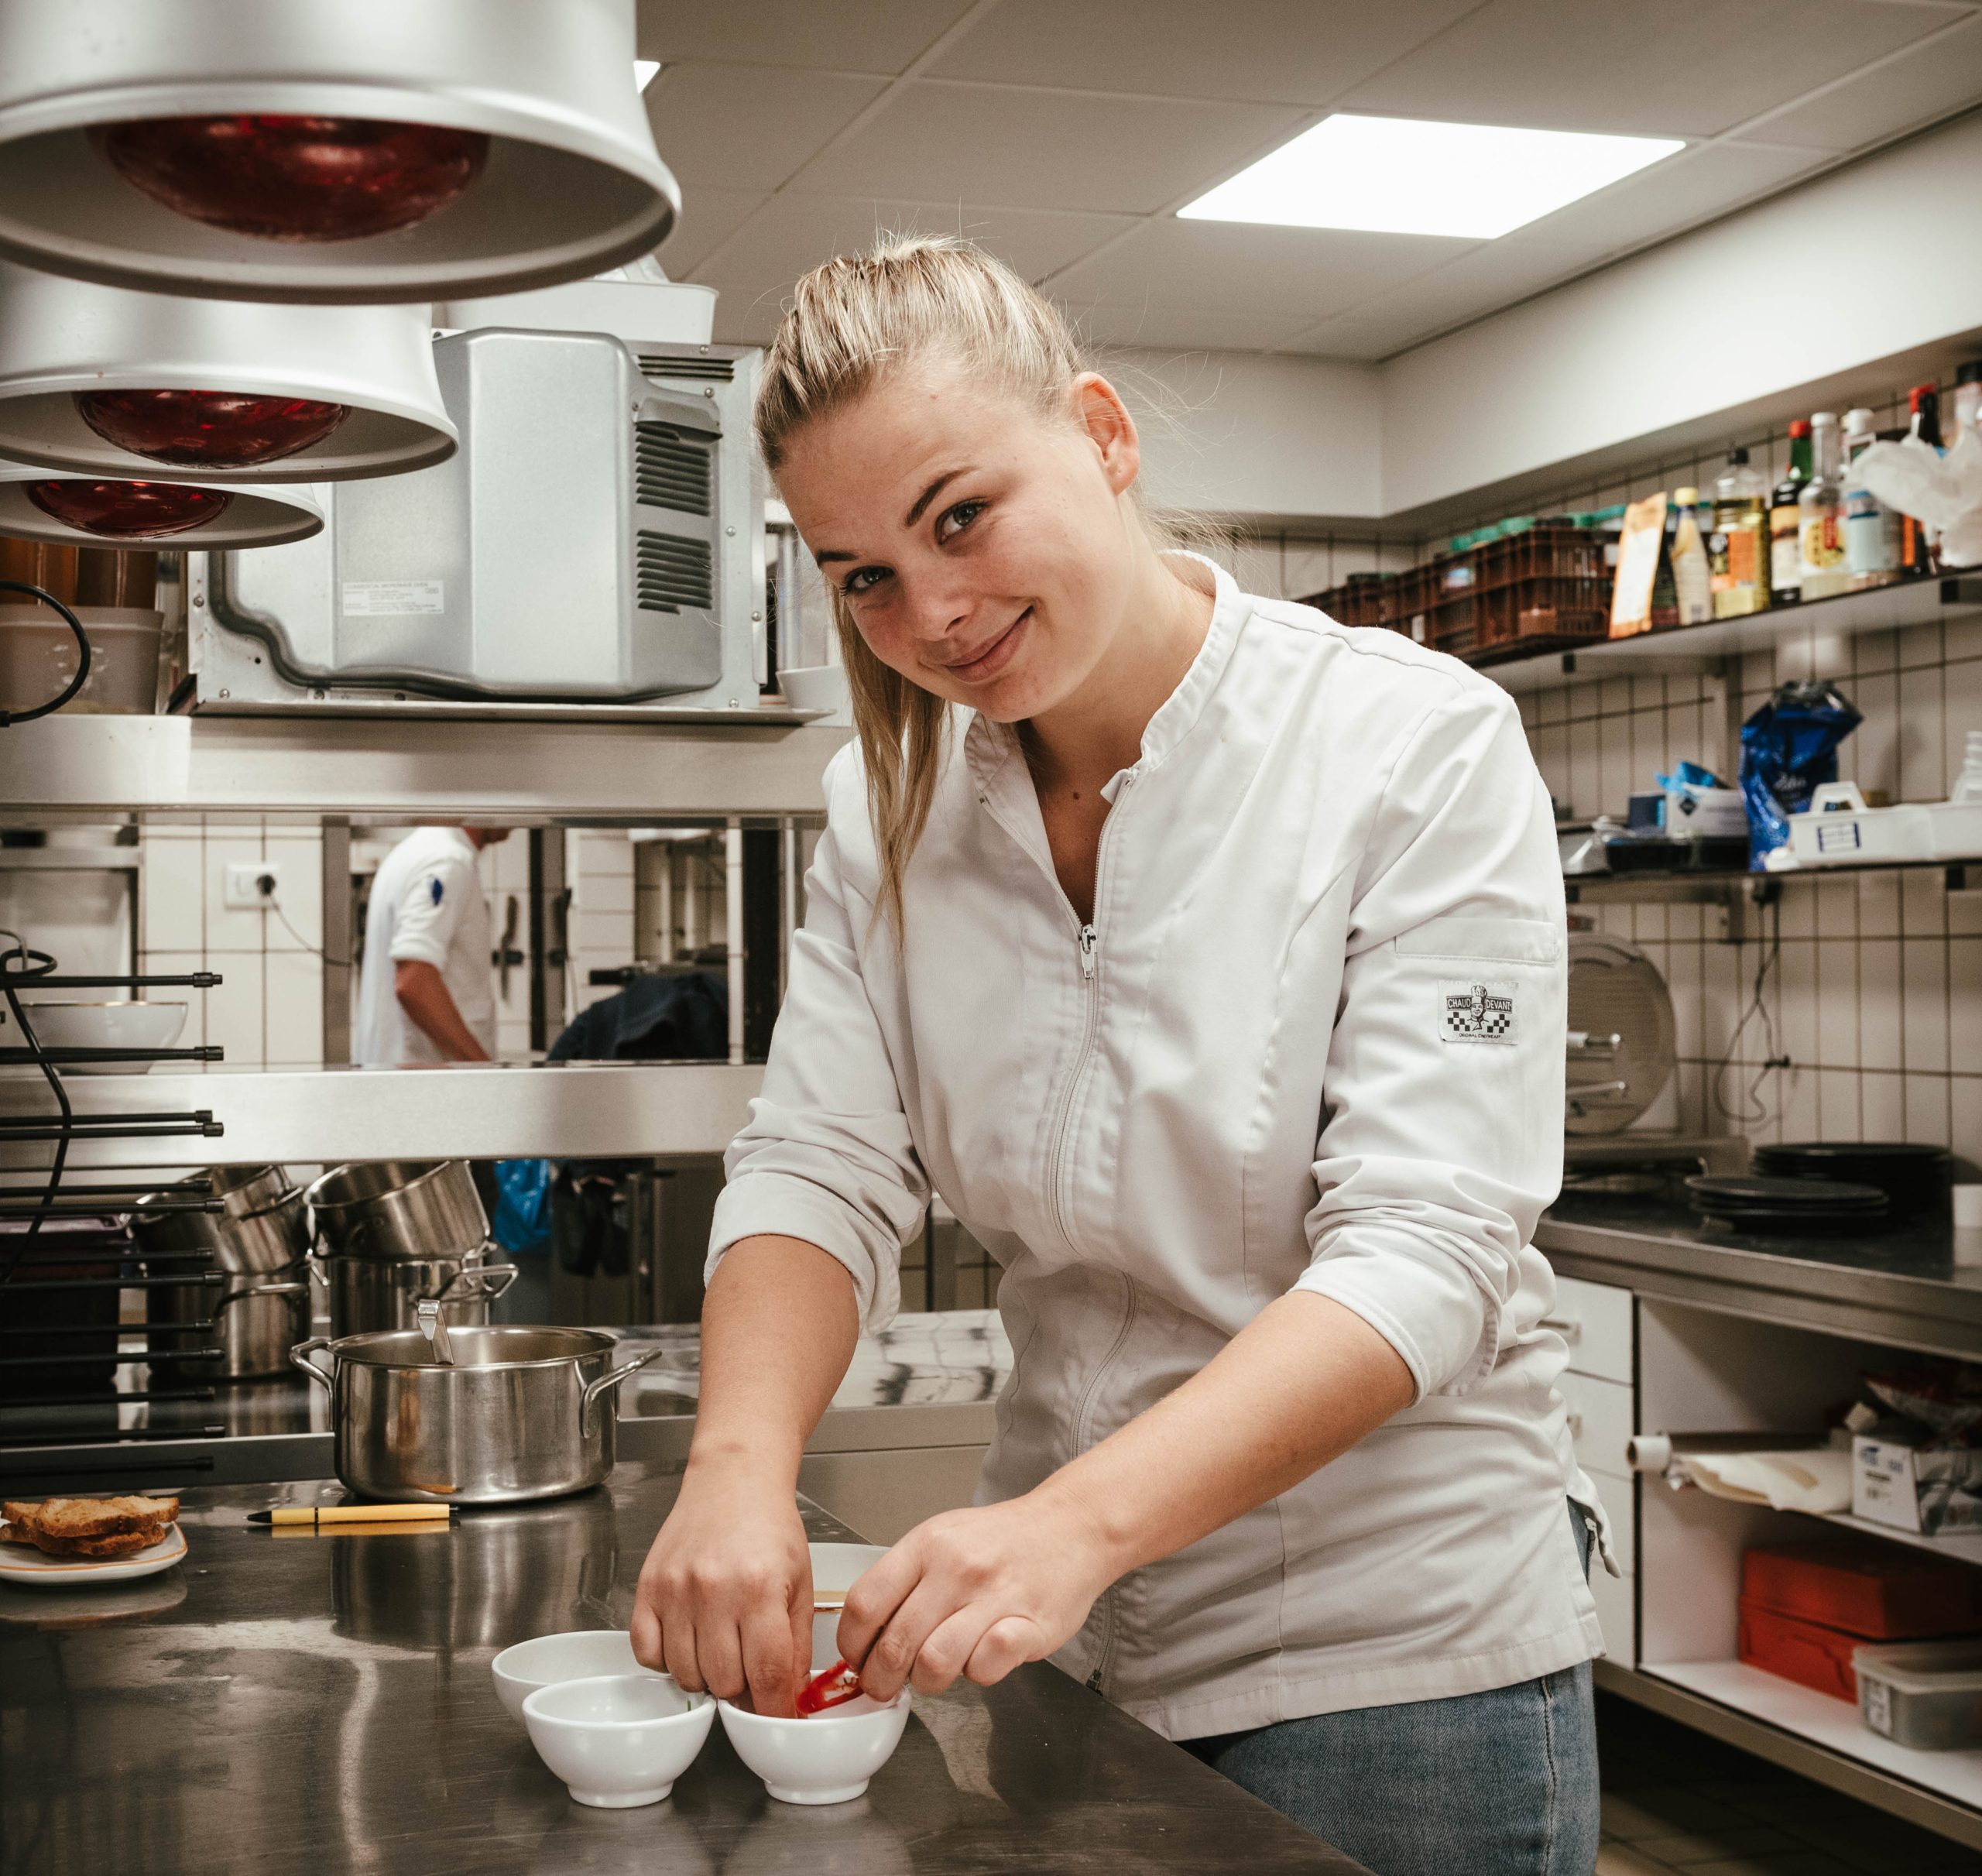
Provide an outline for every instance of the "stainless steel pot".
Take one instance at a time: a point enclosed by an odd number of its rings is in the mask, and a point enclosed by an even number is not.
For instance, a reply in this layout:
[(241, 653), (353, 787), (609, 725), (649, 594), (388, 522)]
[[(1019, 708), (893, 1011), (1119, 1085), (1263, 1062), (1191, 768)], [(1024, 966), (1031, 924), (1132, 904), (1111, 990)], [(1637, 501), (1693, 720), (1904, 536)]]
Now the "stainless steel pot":
[[(197, 1177), (208, 1179), (225, 1209), (218, 1212), (139, 1210), (131, 1219), (132, 1232), (141, 1247), (149, 1253), (211, 1253), (221, 1270), (244, 1274), (272, 1274), (296, 1264), (310, 1248), (304, 1193), (290, 1185), (280, 1167), (216, 1168)], [(140, 1206), (165, 1199), (185, 1197), (187, 1181), (140, 1199)]]
[(520, 1274), (513, 1264), (485, 1262), (479, 1249), (472, 1254), (386, 1260), (338, 1254), (314, 1260), (329, 1288), (332, 1336), (338, 1338), (415, 1328), (418, 1322), (418, 1305), (422, 1301), (438, 1300), (445, 1305), (447, 1329), (486, 1326), (491, 1302), (502, 1295)]
[(276, 1281), (259, 1274), (230, 1273), (218, 1296), (211, 1288), (190, 1285), (149, 1288), (146, 1292), (148, 1324), (162, 1329), (213, 1318), (212, 1330), (193, 1332), (190, 1339), (195, 1344), (218, 1343), (222, 1352), (218, 1357), (190, 1358), (156, 1357), (153, 1364), (177, 1380), (191, 1382), (239, 1381), (283, 1374), (293, 1344), (307, 1332), (310, 1323), (309, 1284), (297, 1264), (295, 1275)]
[(467, 1161), (365, 1162), (340, 1166), (323, 1175), (307, 1192), (316, 1234), (334, 1255), (379, 1259), (460, 1257), (479, 1250), (488, 1242), (490, 1226)]
[[(557, 1327), (498, 1326), (453, 1331), (454, 1364), (442, 1363), (418, 1330), (303, 1341), (291, 1352), (293, 1363), (330, 1394), (336, 1473), (350, 1490), (373, 1498), (477, 1504), (509, 1503), (557, 1496), (595, 1487), (611, 1473), (615, 1449), (614, 1390), (664, 1352), (659, 1348), (613, 1368), (614, 1339), (596, 1331)], [(311, 1358), (321, 1349), (332, 1358), (328, 1374)]]

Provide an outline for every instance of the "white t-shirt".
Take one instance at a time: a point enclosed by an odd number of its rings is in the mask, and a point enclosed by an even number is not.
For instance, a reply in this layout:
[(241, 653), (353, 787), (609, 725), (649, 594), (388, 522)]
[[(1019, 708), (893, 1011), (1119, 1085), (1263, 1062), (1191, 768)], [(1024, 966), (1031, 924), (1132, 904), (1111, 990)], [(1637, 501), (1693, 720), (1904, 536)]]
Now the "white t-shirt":
[(477, 866), (477, 849), (462, 829), (432, 825), (417, 828), (389, 852), (377, 869), (369, 900), (353, 1056), (362, 1065), (386, 1066), (443, 1061), (444, 1055), (402, 1009), (395, 989), (396, 965), (402, 961), (425, 962), (439, 970), (464, 1024), (491, 1055), (496, 1051), (496, 1016), (492, 983), (490, 921)]

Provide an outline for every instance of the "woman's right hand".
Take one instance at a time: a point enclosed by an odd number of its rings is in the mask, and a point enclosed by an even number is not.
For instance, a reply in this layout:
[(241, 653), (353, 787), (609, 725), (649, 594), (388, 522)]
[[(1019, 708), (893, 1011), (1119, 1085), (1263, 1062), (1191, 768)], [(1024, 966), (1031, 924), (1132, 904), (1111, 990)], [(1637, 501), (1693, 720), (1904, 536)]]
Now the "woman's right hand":
[(788, 1717), (811, 1665), (812, 1588), (808, 1543), (793, 1492), (737, 1458), (707, 1463), (690, 1462), (674, 1507), (658, 1532), (640, 1572), (630, 1628), (634, 1654), (643, 1665), (669, 1672), (684, 1688), (735, 1700), (746, 1694), (758, 1713)]

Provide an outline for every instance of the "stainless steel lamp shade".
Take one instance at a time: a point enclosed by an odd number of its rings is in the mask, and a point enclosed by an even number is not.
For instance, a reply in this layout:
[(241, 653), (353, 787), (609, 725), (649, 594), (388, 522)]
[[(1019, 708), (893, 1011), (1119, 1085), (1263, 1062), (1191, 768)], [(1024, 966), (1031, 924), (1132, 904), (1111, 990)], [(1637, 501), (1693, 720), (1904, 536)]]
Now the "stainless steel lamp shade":
[[(633, 0), (0, 0), (0, 252), (32, 266), (111, 284), (206, 297), (332, 304), (403, 302), (513, 291), (584, 277), (656, 246), (679, 213), (679, 190), (657, 155), (633, 77)], [(135, 121), (205, 117), (338, 118), (439, 127), (487, 139), (485, 162), (457, 197), (410, 226), (342, 239), (268, 239), (180, 214), (118, 172), (90, 133)]]
[[(57, 276), (0, 260), (0, 454), (69, 472), (139, 478), (206, 482), (222, 473), (231, 484), (327, 481), (415, 470), (447, 459), (458, 444), (435, 373), (428, 310), (424, 306), (283, 307), (146, 293)], [(341, 405), (348, 413), (321, 441), (264, 463), (204, 468), (178, 465), (118, 446), (87, 421), (77, 396), (129, 390), (231, 392)]]
[(0, 461), (0, 534), (60, 544), (118, 548), (166, 547), (175, 549), (243, 548), (300, 541), (321, 531), (324, 513), (311, 488), (301, 485), (243, 486), (207, 480), (166, 483), (163, 478), (149, 476), (115, 478), (178, 491), (193, 487), (217, 492), (228, 498), (218, 513), (190, 528), (167, 527), (153, 531), (101, 533), (71, 524), (37, 504), (30, 492), (36, 485), (91, 483), (110, 478), (76, 476), (44, 467)]

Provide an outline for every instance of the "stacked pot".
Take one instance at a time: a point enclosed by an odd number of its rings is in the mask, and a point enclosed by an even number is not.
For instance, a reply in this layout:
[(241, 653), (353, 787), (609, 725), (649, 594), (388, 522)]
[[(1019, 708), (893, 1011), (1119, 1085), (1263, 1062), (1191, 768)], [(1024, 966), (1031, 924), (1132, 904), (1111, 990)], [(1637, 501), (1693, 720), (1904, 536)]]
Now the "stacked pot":
[(467, 1161), (382, 1162), (346, 1164), (325, 1173), (303, 1195), (312, 1216), (321, 1268), (328, 1283), (333, 1336), (413, 1329), (421, 1301), (442, 1302), (449, 1327), (486, 1326), (490, 1302), (515, 1278), (515, 1266), (486, 1261), (489, 1226)]
[[(187, 1184), (148, 1195), (130, 1221), (132, 1234), (147, 1254), (194, 1257), (209, 1253), (225, 1281), (218, 1299), (211, 1288), (191, 1284), (153, 1288), (146, 1291), (148, 1322), (154, 1329), (184, 1327), (196, 1340), (220, 1348), (219, 1356), (157, 1360), (176, 1379), (201, 1383), (254, 1380), (285, 1373), (291, 1346), (309, 1332), (308, 1230), (304, 1194), (279, 1166), (218, 1167), (200, 1175), (222, 1206), (218, 1212), (145, 1210), (142, 1206), (154, 1200), (186, 1196)], [(214, 1326), (210, 1333), (190, 1329), (211, 1315)]]

